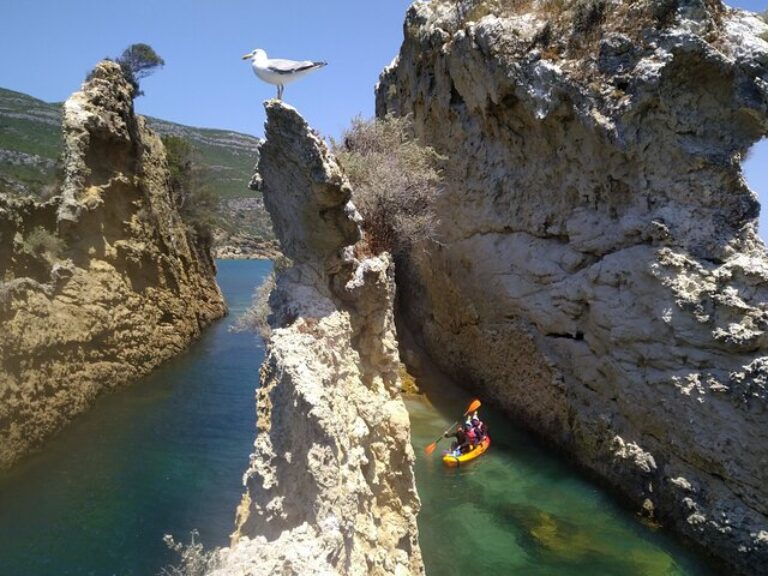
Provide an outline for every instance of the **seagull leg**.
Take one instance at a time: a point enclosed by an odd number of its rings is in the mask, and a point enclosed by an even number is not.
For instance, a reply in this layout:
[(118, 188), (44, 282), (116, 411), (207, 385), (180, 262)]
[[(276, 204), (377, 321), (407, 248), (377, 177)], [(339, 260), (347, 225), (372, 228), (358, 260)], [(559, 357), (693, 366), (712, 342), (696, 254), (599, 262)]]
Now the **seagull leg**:
[(277, 96), (279, 100), (282, 100), (282, 97), (284, 88), (283, 84), (278, 84), (278, 89), (277, 87), (278, 92), (278, 96)]

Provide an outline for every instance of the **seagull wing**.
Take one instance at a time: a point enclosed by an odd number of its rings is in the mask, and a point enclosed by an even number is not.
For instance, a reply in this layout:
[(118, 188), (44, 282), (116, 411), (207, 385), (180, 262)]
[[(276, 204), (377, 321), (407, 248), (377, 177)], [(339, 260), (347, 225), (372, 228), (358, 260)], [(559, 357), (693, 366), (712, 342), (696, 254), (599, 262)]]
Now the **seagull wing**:
[(281, 59), (270, 59), (267, 65), (267, 69), (278, 74), (293, 74), (297, 72), (327, 65), (325, 62), (302, 61), (297, 61)]

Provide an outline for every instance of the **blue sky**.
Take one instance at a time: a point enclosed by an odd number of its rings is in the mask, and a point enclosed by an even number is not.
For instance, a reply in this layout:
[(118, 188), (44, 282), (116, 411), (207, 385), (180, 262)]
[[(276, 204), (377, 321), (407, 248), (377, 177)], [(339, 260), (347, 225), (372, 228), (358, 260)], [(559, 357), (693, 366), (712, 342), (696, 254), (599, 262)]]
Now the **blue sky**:
[[(410, 0), (218, 0), (132, 0), (120, 3), (101, 0), (0, 0), (0, 55), (0, 85), (49, 101), (63, 101), (78, 87), (87, 71), (103, 56), (118, 56), (125, 47), (134, 42), (149, 42), (166, 61), (166, 67), (142, 82), (146, 95), (136, 101), (138, 112), (190, 125), (225, 128), (258, 135), (263, 134), (263, 100), (274, 95), (274, 88), (258, 81), (241, 55), (259, 46), (275, 57), (329, 61), (328, 67), (286, 88), (285, 100), (300, 109), (311, 124), (327, 135), (338, 135), (355, 114), (373, 115), (373, 88), (380, 71), (396, 54), (402, 39), (403, 18)], [(755, 147), (745, 165), (746, 178), (768, 206), (768, 141)], [(768, 9), (768, 0), (734, 0), (729, 4), (758, 12)], [(764, 238), (768, 238), (768, 207), (761, 224)]]
[(49, 101), (63, 101), (80, 85), (86, 72), (102, 57), (118, 55), (132, 42), (148, 42), (165, 60), (167, 66), (142, 82), (146, 95), (135, 102), (139, 112), (190, 125), (224, 128), (261, 135), (264, 119), (262, 102), (275, 94), (274, 87), (258, 82), (242, 55), (259, 46), (275, 57), (329, 61), (328, 67), (286, 88), (285, 100), (300, 109), (310, 122), (324, 134), (338, 134), (355, 114), (373, 115), (373, 88), (381, 70), (397, 54), (402, 38), (402, 25), (409, 0), (279, 0), (132, 0), (120, 3), (102, 0), (0, 0), (0, 55), (0, 85)]
[[(761, 206), (761, 215), (759, 221), (759, 232), (761, 237), (768, 242), (768, 139), (764, 139), (752, 148), (743, 166), (744, 176), (752, 189), (759, 194)], [(732, 0), (727, 2), (731, 6), (759, 12), (768, 11), (768, 0)]]

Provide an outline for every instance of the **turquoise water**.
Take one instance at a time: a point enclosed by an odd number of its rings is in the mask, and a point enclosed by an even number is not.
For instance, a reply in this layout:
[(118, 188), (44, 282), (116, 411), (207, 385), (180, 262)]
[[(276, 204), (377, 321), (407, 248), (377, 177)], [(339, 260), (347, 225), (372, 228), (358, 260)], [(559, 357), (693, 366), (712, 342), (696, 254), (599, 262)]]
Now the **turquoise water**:
[(420, 542), (428, 574), (442, 576), (497, 575), (546, 576), (714, 576), (716, 572), (665, 533), (651, 529), (630, 513), (618, 507), (610, 497), (542, 447), (523, 431), (510, 426), (508, 421), (494, 410), (481, 406), (480, 415), (489, 425), (492, 444), (486, 454), (463, 467), (450, 469), (443, 466), (440, 457), (441, 448), (448, 448), (449, 440), (442, 440), (431, 457), (424, 454), (424, 447), (434, 441), (466, 408), (473, 398), (427, 366), (417, 382), (428, 399), (410, 398), (406, 402), (411, 415), (413, 444), (417, 455), (416, 474), (422, 508), (419, 518)]
[(248, 463), (255, 425), (254, 393), (263, 352), (254, 335), (228, 332), (229, 323), (248, 305), (254, 288), (271, 269), (271, 263), (260, 261), (219, 261), (218, 280), (230, 308), (230, 316), (215, 324), (188, 350), (134, 385), (103, 395), (89, 412), (80, 417), (40, 452), (0, 478), (0, 576), (151, 575), (174, 559), (161, 540), (167, 532), (187, 541), (190, 530), (198, 529), (206, 545), (225, 545), (233, 527), (234, 511), (242, 493), (241, 480)]
[[(254, 390), (263, 353), (255, 336), (228, 332), (230, 323), (247, 305), (254, 289), (271, 268), (270, 263), (254, 261), (220, 261), (218, 278), (232, 315), (214, 325), (189, 350), (138, 383), (104, 395), (89, 412), (76, 420), (42, 451), (0, 478), (0, 576), (102, 576), (153, 575), (176, 558), (166, 550), (161, 537), (168, 532), (185, 541), (191, 529), (198, 529), (206, 547), (227, 544), (254, 435)], [(490, 424), (493, 443), (487, 455), (464, 468), (444, 469), (437, 454), (427, 459), (421, 450), (451, 423), (446, 419), (462, 412), (470, 397), (435, 374), (419, 380), (437, 407), (422, 400), (409, 400), (417, 459), (417, 482), (423, 505), (419, 521), (423, 553), (429, 575), (552, 575), (627, 576), (706, 575), (712, 572), (666, 535), (649, 530), (593, 486), (485, 407), (480, 412)]]

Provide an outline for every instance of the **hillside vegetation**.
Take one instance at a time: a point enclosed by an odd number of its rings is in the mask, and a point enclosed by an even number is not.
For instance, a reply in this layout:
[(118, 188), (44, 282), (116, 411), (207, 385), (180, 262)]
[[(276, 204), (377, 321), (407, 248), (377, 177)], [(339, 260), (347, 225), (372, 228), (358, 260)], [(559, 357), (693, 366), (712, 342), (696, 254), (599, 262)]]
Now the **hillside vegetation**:
[[(62, 147), (61, 129), (62, 113), (60, 103), (48, 103), (22, 93), (0, 88), (0, 192), (24, 196), (47, 197), (55, 193), (58, 179), (57, 166)], [(172, 136), (186, 140), (195, 152), (194, 157), (206, 175), (206, 183), (220, 200), (221, 222), (228, 233), (242, 232), (267, 239), (274, 238), (259, 193), (249, 190), (248, 185), (257, 155), (258, 137), (230, 131), (192, 127), (148, 117), (149, 126), (162, 136)]]

